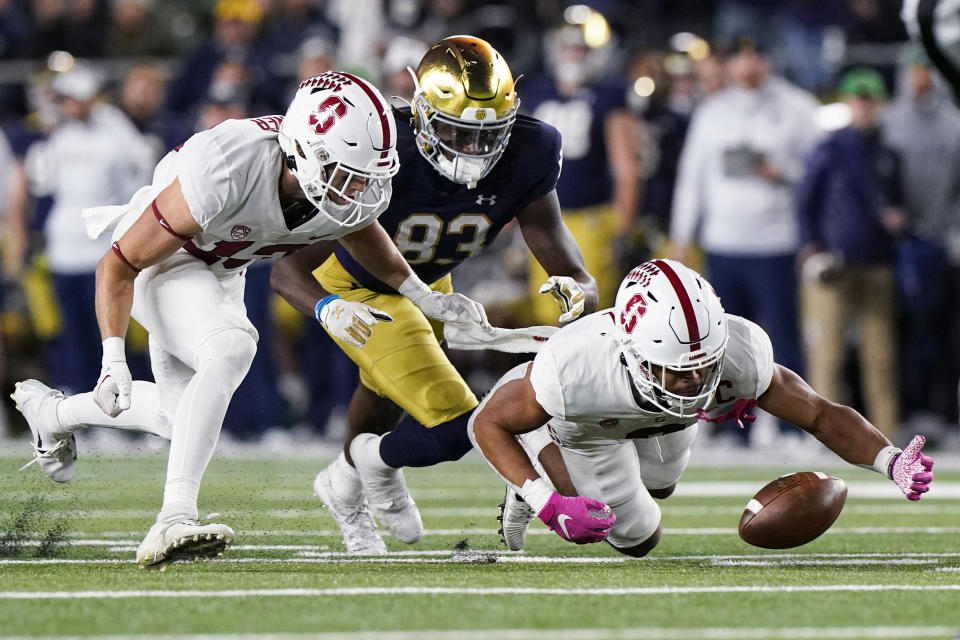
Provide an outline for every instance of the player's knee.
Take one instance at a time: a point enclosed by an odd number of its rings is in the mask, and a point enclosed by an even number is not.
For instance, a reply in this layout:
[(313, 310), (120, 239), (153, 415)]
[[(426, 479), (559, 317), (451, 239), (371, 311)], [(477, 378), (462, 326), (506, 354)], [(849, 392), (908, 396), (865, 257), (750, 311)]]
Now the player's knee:
[(431, 383), (427, 388), (424, 395), (426, 405), (438, 411), (450, 411), (467, 402), (473, 395), (469, 388), (460, 379), (455, 380), (442, 380)]
[(648, 488), (649, 494), (654, 498), (662, 500), (667, 498), (673, 494), (676, 488), (677, 484), (675, 483), (667, 487), (654, 489)]
[(197, 371), (216, 369), (224, 378), (224, 382), (235, 387), (243, 380), (253, 361), (256, 351), (256, 342), (251, 334), (242, 328), (232, 328), (219, 331), (209, 336), (200, 346), (197, 353)]
[(627, 547), (620, 547), (611, 543), (611, 546), (619, 552), (626, 555), (639, 558), (648, 554), (651, 550), (657, 546), (662, 536), (662, 528), (659, 524), (655, 531), (647, 538), (639, 544)]

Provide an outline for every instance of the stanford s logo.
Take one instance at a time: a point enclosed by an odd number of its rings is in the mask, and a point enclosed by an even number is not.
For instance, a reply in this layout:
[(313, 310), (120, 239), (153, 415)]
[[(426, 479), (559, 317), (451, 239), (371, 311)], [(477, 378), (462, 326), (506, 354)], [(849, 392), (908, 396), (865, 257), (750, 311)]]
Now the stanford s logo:
[(333, 126), (336, 120), (343, 117), (347, 112), (347, 106), (338, 96), (330, 96), (323, 101), (317, 108), (316, 112), (309, 115), (309, 123), (318, 135), (323, 135)]
[(250, 227), (243, 225), (237, 224), (232, 227), (230, 234), (233, 240), (241, 240), (247, 236), (251, 231)]
[(646, 314), (647, 308), (646, 302), (640, 293), (636, 293), (626, 304), (620, 318), (620, 322), (625, 332), (629, 334), (633, 331), (640, 317)]

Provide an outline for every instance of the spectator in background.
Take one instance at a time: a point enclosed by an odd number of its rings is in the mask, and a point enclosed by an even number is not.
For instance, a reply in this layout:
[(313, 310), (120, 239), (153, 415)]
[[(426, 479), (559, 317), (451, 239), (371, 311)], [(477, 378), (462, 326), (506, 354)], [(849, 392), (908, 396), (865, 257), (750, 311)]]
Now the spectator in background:
[(53, 195), (53, 205), (43, 227), (45, 248), (61, 318), (60, 333), (51, 346), (48, 365), (51, 377), (59, 387), (78, 392), (88, 390), (91, 381), (100, 374), (101, 347), (91, 337), (99, 334), (94, 309), (95, 268), (102, 255), (109, 250), (109, 239), (91, 240), (87, 237), (80, 211), (85, 207), (124, 203), (141, 186), (149, 182), (152, 171), (153, 156), (149, 145), (119, 109), (99, 99), (103, 80), (99, 72), (83, 62), (77, 62), (73, 68), (54, 77), (51, 86), (62, 117), (45, 142), (36, 143), (27, 154), (27, 170), (35, 193)]
[[(191, 111), (207, 97), (218, 69), (225, 60), (253, 64), (255, 57), (254, 49), (264, 12), (262, 5), (256, 0), (218, 0), (213, 9), (214, 21), (214, 31), (212, 37), (183, 59), (180, 71), (168, 87), (168, 107), (175, 112), (185, 114)], [(251, 85), (256, 86), (262, 81), (262, 69), (258, 69), (255, 77), (250, 79)]]
[(201, 131), (209, 129), (229, 119), (241, 119), (247, 117), (250, 111), (252, 89), (249, 69), (242, 61), (229, 59), (221, 62), (215, 70), (205, 98), (200, 105), (194, 130)]
[(835, 402), (843, 402), (844, 341), (851, 324), (858, 320), (860, 372), (867, 417), (886, 436), (896, 443), (899, 414), (896, 344), (896, 292), (894, 270), (895, 238), (903, 226), (899, 161), (895, 153), (882, 142), (878, 125), (879, 114), (888, 94), (883, 80), (875, 70), (863, 67), (848, 71), (841, 79), (839, 91), (851, 113), (850, 125), (831, 134), (815, 148), (807, 161), (806, 171), (797, 193), (799, 226), (802, 248), (798, 260), (804, 282), (805, 315), (804, 324), (811, 386), (820, 394)]
[[(634, 58), (629, 69), (629, 77), (633, 80), (635, 89), (629, 93), (629, 102), (640, 123), (637, 150), (637, 159), (643, 184), (640, 209), (642, 219), (659, 232), (668, 229), (678, 164), (689, 122), (689, 116), (676, 109), (671, 100), (673, 79), (664, 69), (663, 54), (658, 52), (646, 52)], [(657, 251), (657, 241), (649, 237), (644, 241), (652, 250)], [(630, 264), (639, 264), (648, 258), (635, 255)], [(644, 97), (641, 93), (650, 93)]]
[(23, 52), (23, 48), (31, 36), (31, 27), (29, 17), (22, 7), (14, 0), (0, 0), (0, 59), (8, 59), (18, 57)]
[(154, 150), (156, 158), (160, 158), (170, 150), (186, 141), (194, 133), (193, 128), (177, 115), (164, 107), (167, 80), (166, 73), (160, 65), (143, 64), (133, 67), (126, 76), (120, 91), (120, 107), (141, 133), (147, 138)]
[[(592, 12), (584, 24), (565, 23), (548, 34), (547, 58), (551, 67), (549, 76), (531, 80), (524, 88), (522, 107), (532, 116), (556, 127), (561, 132), (563, 169), (556, 188), (565, 223), (575, 238), (583, 254), (587, 271), (596, 277), (601, 308), (613, 305), (620, 272), (614, 253), (615, 238), (632, 234), (638, 202), (638, 173), (636, 157), (636, 122), (627, 105), (627, 89), (625, 79), (605, 75), (612, 61), (614, 42), (602, 14)], [(535, 260), (531, 260), (528, 281), (532, 289), (534, 320), (541, 325), (556, 322), (556, 304), (552, 297), (537, 294), (537, 289), (548, 277)], [(588, 22), (595, 31), (587, 35)]]
[(162, 7), (162, 16), (155, 10), (158, 0), (111, 0), (111, 18), (104, 47), (104, 54), (109, 57), (131, 57), (168, 56), (180, 53), (178, 45), (180, 39), (174, 36), (171, 30), (170, 7), (166, 6)]
[[(803, 372), (798, 322), (797, 285), (794, 268), (798, 241), (793, 189), (802, 174), (804, 157), (814, 143), (817, 130), (814, 120), (816, 102), (813, 97), (783, 80), (769, 75), (769, 63), (760, 42), (752, 36), (739, 36), (726, 62), (730, 86), (703, 101), (694, 113), (682, 153), (675, 192), (670, 234), (675, 258), (686, 263), (694, 241), (704, 249), (709, 277), (728, 312), (760, 323), (770, 335), (778, 361), (791, 370)], [(735, 431), (745, 446), (749, 441), (749, 428)], [(788, 423), (781, 423), (781, 435), (794, 434)]]
[(899, 154), (902, 164), (902, 185), (909, 235), (899, 242), (897, 266), (900, 302), (901, 338), (901, 397), (905, 417), (921, 421), (932, 438), (943, 437), (947, 423), (955, 424), (957, 416), (956, 399), (959, 345), (956, 328), (960, 322), (956, 300), (960, 267), (960, 177), (960, 113), (951, 102), (947, 89), (935, 83), (927, 57), (918, 51), (912, 58), (902, 78), (896, 99), (881, 117), (882, 139)]
[(409, 69), (415, 69), (428, 47), (425, 42), (405, 36), (397, 36), (390, 41), (383, 55), (380, 72), (385, 96), (393, 104), (397, 101), (393, 99), (398, 96), (409, 105), (412, 101), (415, 88), (415, 83)]

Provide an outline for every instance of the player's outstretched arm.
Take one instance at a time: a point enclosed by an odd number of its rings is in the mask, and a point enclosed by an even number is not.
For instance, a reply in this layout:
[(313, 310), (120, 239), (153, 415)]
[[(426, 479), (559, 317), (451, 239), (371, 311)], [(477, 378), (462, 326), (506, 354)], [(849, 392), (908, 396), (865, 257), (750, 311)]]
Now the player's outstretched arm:
[(175, 179), (146, 209), (127, 231), (117, 240), (99, 262), (96, 271), (95, 308), (103, 346), (103, 358), (101, 374), (94, 391), (97, 404), (108, 415), (115, 416), (129, 407), (132, 381), (125, 359), (124, 340), (129, 322), (133, 299), (134, 280), (140, 271), (159, 262), (176, 251), (193, 235), (202, 230), (191, 214), (181, 190), (179, 180)]
[(773, 377), (767, 390), (758, 398), (758, 406), (779, 418), (791, 422), (813, 435), (831, 450), (850, 463), (875, 470), (893, 480), (909, 499), (916, 500), (927, 491), (933, 478), (932, 470), (933, 460), (921, 452), (925, 439), (916, 435), (904, 451), (894, 447), (884, 435), (852, 408), (829, 401), (818, 394), (795, 373), (779, 365), (774, 365)]
[(469, 430), (471, 439), (491, 466), (506, 480), (517, 487), (521, 496), (548, 527), (563, 538), (580, 544), (600, 541), (606, 538), (616, 517), (603, 502), (585, 497), (565, 497), (554, 491), (537, 473), (515, 436), (538, 428), (549, 420), (551, 416), (537, 402), (535, 392), (529, 380), (530, 366), (523, 378), (511, 380), (496, 389), (471, 417)]
[(373, 327), (381, 321), (391, 321), (389, 314), (359, 302), (345, 300), (326, 291), (314, 276), (313, 271), (325, 262), (335, 249), (337, 241), (320, 241), (274, 262), (270, 278), (271, 288), (296, 309), (307, 315), (313, 316), (334, 337), (361, 349), (373, 333)]
[(486, 329), (490, 328), (483, 306), (469, 298), (457, 293), (446, 294), (433, 290), (416, 275), (380, 224), (375, 222), (362, 229), (340, 238), (340, 242), (367, 271), (409, 299), (427, 316), (445, 322), (478, 325)]
[(540, 293), (549, 293), (556, 298), (561, 308), (560, 323), (568, 322), (585, 313), (591, 313), (597, 309), (599, 300), (596, 282), (586, 269), (582, 253), (569, 230), (563, 222), (557, 195), (555, 190), (526, 206), (517, 216), (518, 221), (527, 246), (539, 263), (551, 277), (540, 289)]

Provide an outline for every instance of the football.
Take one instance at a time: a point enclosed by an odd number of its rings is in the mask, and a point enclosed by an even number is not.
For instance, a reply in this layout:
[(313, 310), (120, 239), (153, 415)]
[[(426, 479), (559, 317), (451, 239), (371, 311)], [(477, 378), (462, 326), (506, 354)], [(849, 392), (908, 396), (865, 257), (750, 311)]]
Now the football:
[(796, 547), (810, 542), (826, 531), (838, 517), (845, 503), (847, 488), (843, 480), (820, 472), (805, 471), (785, 475), (769, 483), (757, 492), (748, 503), (741, 517), (738, 529), (740, 537), (750, 545), (769, 549), (783, 549)]

